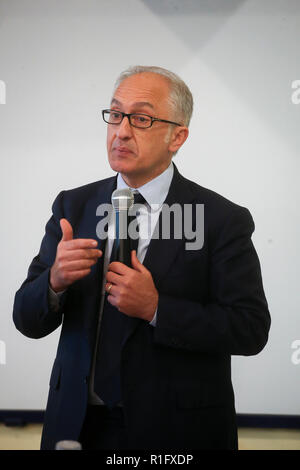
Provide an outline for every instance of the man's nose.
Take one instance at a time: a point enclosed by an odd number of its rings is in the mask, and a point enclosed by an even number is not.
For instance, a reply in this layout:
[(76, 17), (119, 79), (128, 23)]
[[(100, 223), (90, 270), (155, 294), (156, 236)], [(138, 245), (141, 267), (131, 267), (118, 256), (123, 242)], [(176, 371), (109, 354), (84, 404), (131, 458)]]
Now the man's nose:
[(129, 122), (129, 118), (126, 116), (125, 115), (121, 123), (118, 125), (117, 130), (117, 136), (121, 139), (127, 139), (131, 137), (132, 135), (132, 128)]

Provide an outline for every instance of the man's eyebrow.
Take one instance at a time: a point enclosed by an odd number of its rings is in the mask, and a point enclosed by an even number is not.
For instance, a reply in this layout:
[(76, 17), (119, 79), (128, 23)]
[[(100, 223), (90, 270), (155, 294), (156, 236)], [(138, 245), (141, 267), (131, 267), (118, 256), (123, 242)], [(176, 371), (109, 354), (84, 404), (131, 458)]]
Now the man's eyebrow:
[[(139, 101), (141, 102), (134, 102), (131, 106), (136, 108), (139, 107), (143, 107), (147, 106), (153, 109), (154, 109), (154, 106), (149, 102), (143, 101)], [(122, 103), (116, 99), (114, 97), (111, 102), (111, 106), (112, 105), (122, 106)]]

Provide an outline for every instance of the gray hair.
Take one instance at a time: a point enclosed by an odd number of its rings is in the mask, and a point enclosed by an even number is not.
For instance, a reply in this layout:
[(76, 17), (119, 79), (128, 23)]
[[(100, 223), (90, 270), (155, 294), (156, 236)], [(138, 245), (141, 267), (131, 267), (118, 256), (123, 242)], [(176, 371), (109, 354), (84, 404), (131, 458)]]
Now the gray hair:
[(181, 121), (187, 128), (189, 125), (193, 110), (193, 97), (188, 87), (180, 77), (174, 73), (166, 69), (155, 66), (142, 66), (138, 65), (130, 67), (121, 73), (117, 79), (115, 84), (114, 91), (118, 88), (122, 81), (131, 76), (141, 73), (155, 73), (164, 77), (170, 82), (170, 89), (169, 102), (174, 116), (173, 118)]

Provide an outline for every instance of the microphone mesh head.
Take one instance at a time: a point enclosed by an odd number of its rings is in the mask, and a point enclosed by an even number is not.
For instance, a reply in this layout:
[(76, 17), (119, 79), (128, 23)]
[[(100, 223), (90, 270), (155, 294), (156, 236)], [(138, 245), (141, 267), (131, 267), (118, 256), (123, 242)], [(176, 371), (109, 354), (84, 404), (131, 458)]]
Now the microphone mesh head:
[(65, 441), (60, 441), (56, 443), (55, 448), (55, 450), (82, 450), (82, 447), (80, 443), (76, 441), (70, 440), (63, 440)]
[(134, 203), (134, 196), (132, 191), (128, 188), (123, 188), (125, 189), (118, 189), (113, 192), (112, 195), (111, 199), (113, 207), (115, 211), (119, 211), (123, 210), (128, 211), (130, 208)]

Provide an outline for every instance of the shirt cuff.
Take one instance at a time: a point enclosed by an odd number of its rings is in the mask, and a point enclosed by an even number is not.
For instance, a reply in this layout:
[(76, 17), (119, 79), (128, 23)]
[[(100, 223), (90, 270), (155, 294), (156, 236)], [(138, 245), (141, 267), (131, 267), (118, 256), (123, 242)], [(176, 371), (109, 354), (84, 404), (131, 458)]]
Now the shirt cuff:
[(60, 306), (60, 299), (65, 290), (60, 292), (55, 292), (48, 284), (48, 297), (50, 305), (50, 306), (54, 311), (58, 311)]
[(153, 319), (151, 320), (150, 325), (154, 326), (155, 328), (156, 324), (157, 310), (158, 309), (156, 309)]

